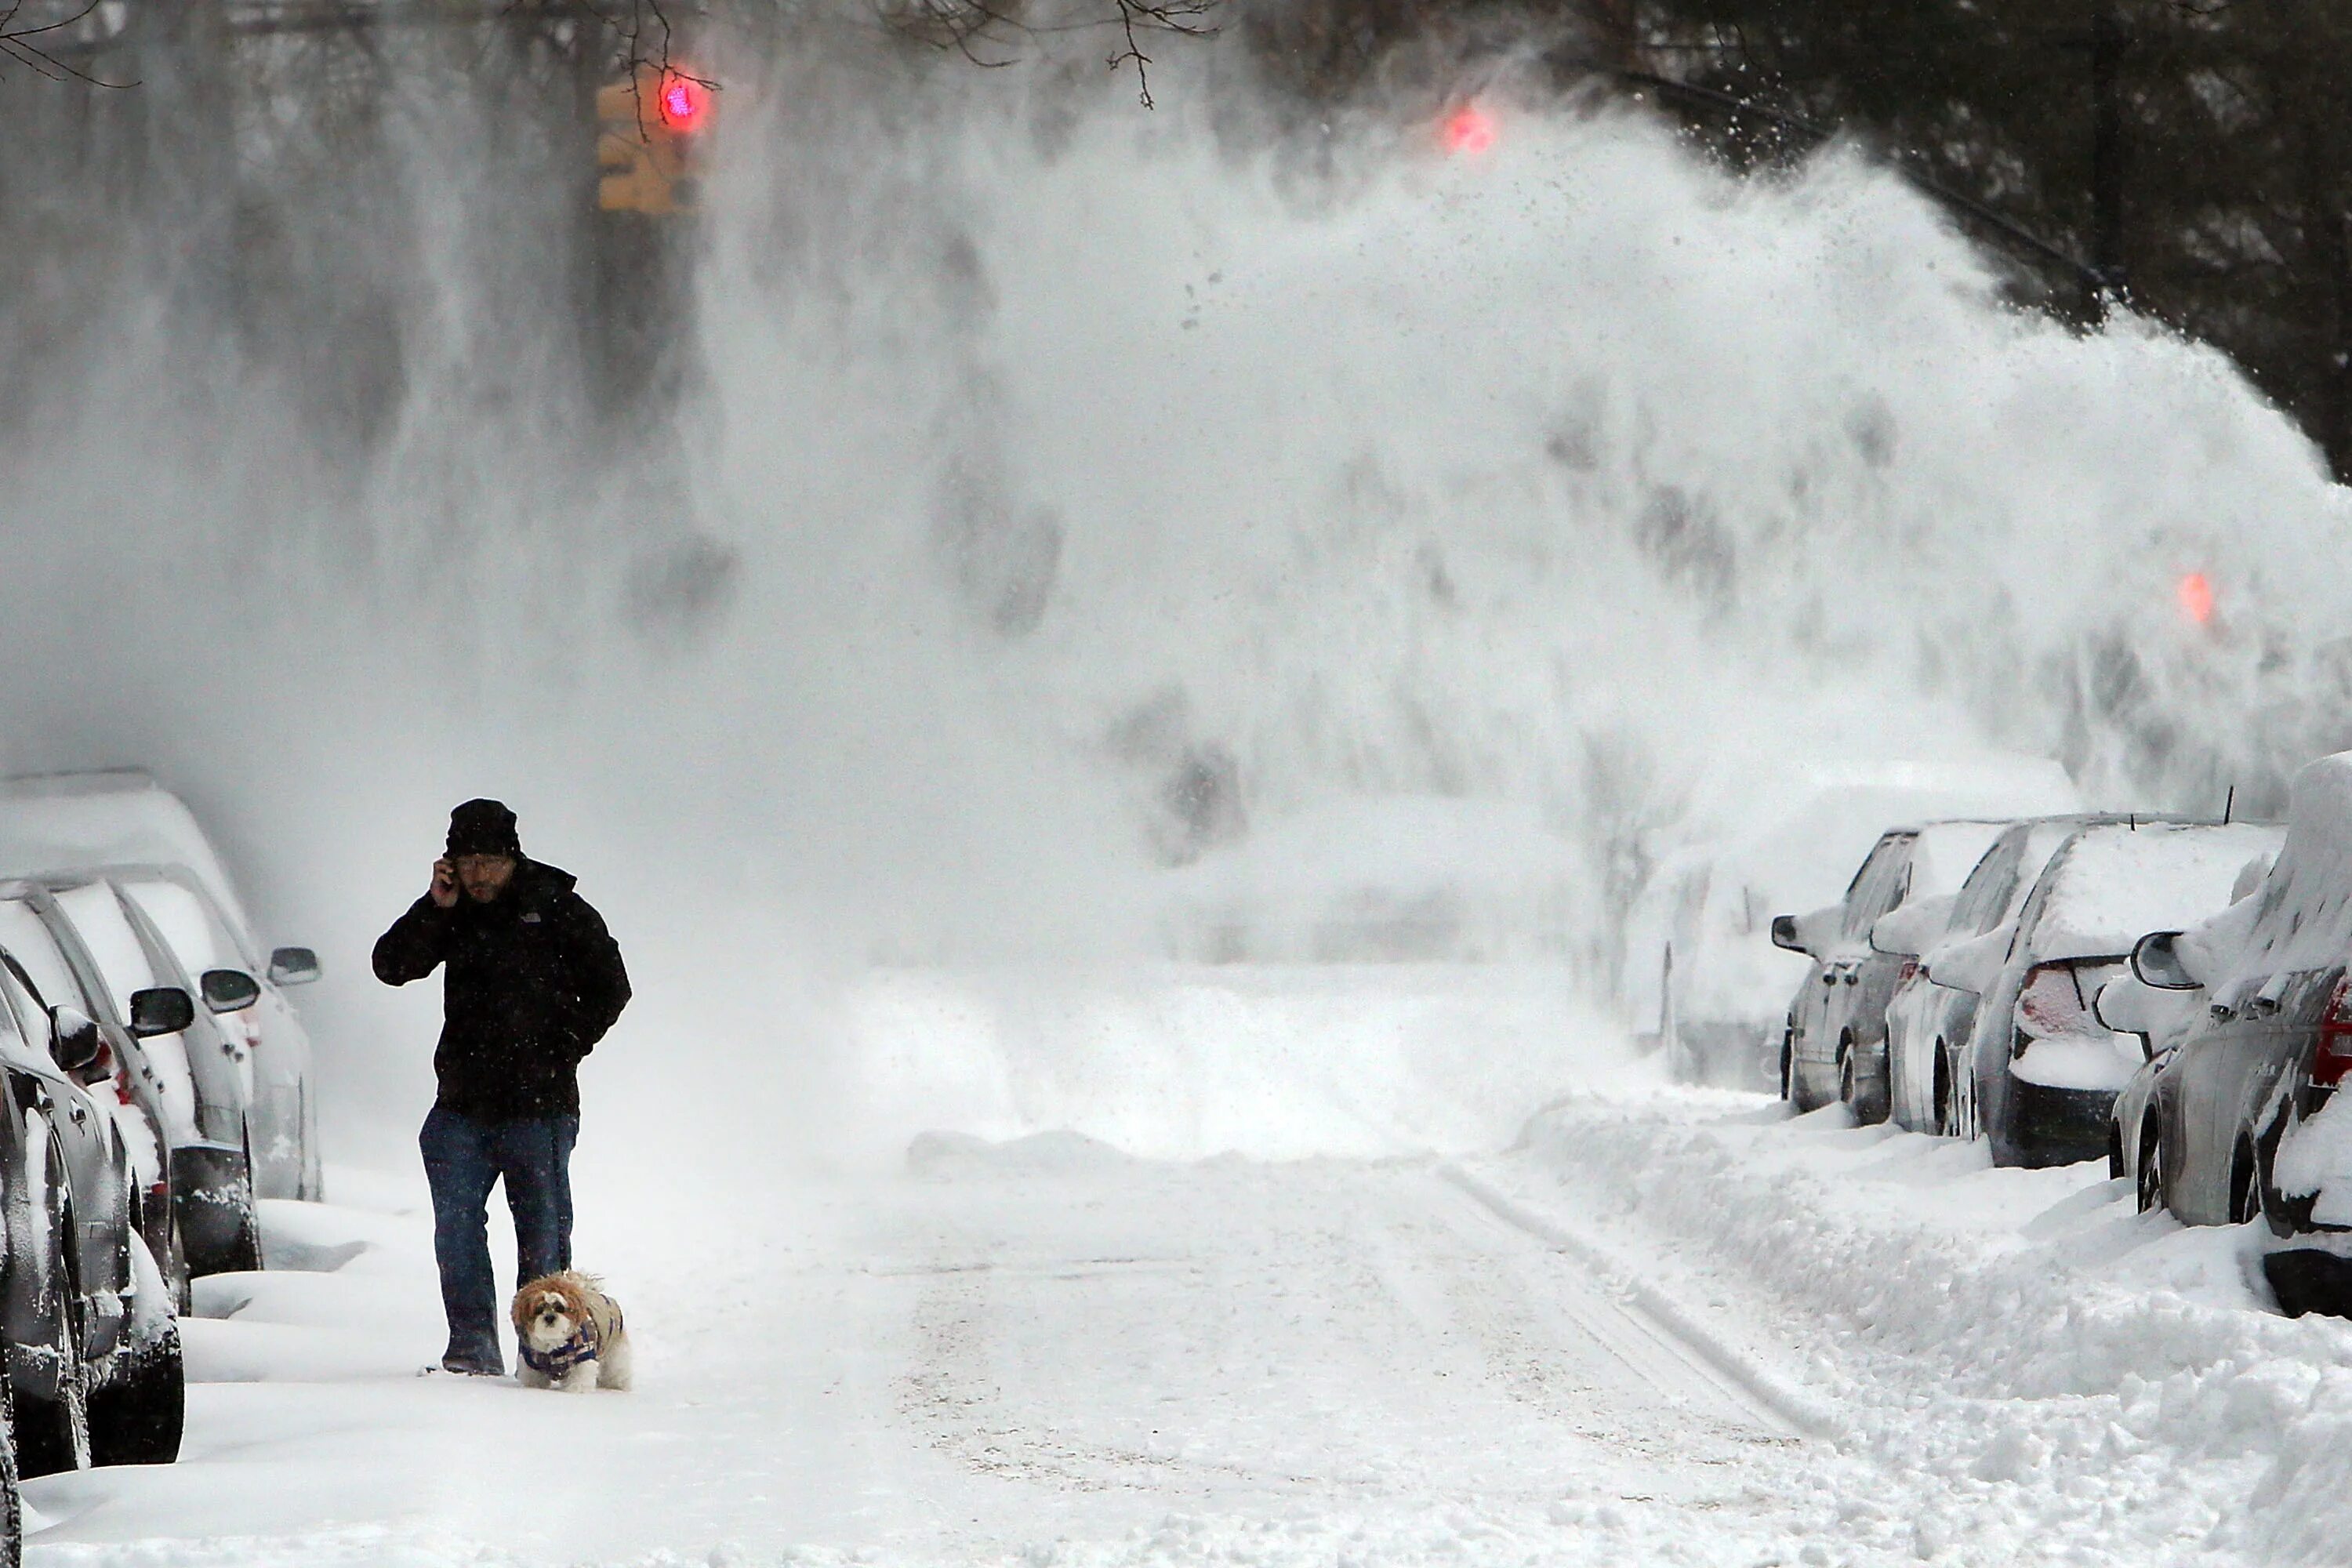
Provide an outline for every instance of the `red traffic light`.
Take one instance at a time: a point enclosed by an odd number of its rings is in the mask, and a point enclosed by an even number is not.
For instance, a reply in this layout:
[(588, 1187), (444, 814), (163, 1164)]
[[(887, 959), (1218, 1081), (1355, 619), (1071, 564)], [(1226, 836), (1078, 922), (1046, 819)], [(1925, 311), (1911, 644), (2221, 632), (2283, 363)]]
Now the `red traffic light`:
[(2177, 598), (2181, 611), (2192, 623), (2201, 626), (2210, 623), (2215, 608), (2215, 593), (2210, 579), (2202, 572), (2192, 572), (2183, 576), (2177, 585)]
[(1464, 105), (1445, 120), (1441, 130), (1441, 139), (1445, 151), (1452, 155), (1476, 155), (1491, 150), (1498, 139), (1498, 128), (1493, 116), (1475, 102)]
[(699, 131), (707, 121), (710, 105), (710, 89), (708, 84), (697, 79), (670, 70), (663, 76), (656, 95), (656, 109), (664, 127), (677, 133), (690, 133)]

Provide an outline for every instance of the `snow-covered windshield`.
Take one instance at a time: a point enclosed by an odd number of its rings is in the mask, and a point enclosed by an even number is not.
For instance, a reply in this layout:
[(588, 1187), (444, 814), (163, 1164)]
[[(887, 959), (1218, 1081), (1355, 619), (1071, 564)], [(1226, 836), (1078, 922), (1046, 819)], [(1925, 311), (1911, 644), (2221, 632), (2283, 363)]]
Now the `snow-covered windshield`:
[(2250, 859), (2276, 850), (2283, 829), (2262, 824), (2215, 825), (2158, 823), (2140, 825), (2107, 824), (2084, 829), (2044, 871), (2031, 949), (2040, 961), (2127, 954), (2140, 936), (2156, 930), (2181, 930), (2227, 908), (2237, 876)]

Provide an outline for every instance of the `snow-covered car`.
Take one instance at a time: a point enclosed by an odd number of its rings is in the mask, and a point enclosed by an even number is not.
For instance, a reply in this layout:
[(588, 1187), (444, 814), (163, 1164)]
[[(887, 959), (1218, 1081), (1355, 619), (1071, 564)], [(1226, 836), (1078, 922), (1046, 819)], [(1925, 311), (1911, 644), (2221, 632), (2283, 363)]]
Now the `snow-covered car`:
[[(1997, 757), (1971, 762), (1899, 763), (1818, 768), (1790, 786), (1755, 790), (1762, 804), (1744, 806), (1747, 826), (1665, 857), (1646, 882), (1627, 920), (1621, 999), (1638, 1037), (1656, 1033), (1678, 1079), (1770, 1090), (1782, 1081), (1777, 1063), (1787, 1037), (1790, 996), (1808, 972), (1808, 959), (1777, 947), (1769, 934), (1776, 911), (1815, 909), (1839, 900), (1852, 874), (1890, 825), (1951, 818), (2014, 816), (2072, 808), (2078, 804), (2072, 785), (2057, 764), (2041, 759)], [(1744, 801), (1743, 784), (1725, 792)]]
[(1891, 1121), (1909, 1131), (1952, 1136), (1959, 1131), (1957, 1091), (1976, 1015), (1977, 994), (1935, 983), (1927, 958), (1940, 947), (1974, 940), (2012, 923), (2051, 856), (2079, 828), (2106, 818), (2079, 816), (2035, 817), (2011, 826), (1986, 851), (1948, 905), (1915, 902), (1888, 915), (1872, 929), (1872, 945), (1882, 952), (1920, 960), (1906, 970), (1885, 1010)]
[[(2158, 1110), (2158, 1082), (2178, 1060), (2178, 1049), (2206, 1018), (2208, 1003), (2201, 984), (2158, 988), (2141, 977), (2143, 938), (2126, 972), (2106, 982), (2093, 1001), (2096, 1015), (2109, 1028), (2138, 1037), (2146, 1059), (2116, 1097), (2111, 1114), (2108, 1155), (2110, 1179), (2133, 1181), (2140, 1213), (2163, 1207)], [(2231, 912), (2217, 916), (2201, 929), (2237, 931), (2251, 918), (2251, 910), (2240, 907), (2258, 890), (2273, 860), (2265, 855), (2242, 867), (2231, 890)], [(2158, 952), (2179, 933), (2161, 933)]]
[(173, 972), (204, 1004), (202, 1014), (215, 1020), (217, 1047), (236, 1061), (246, 1080), (253, 1185), (258, 1197), (316, 1200), (323, 1195), (310, 1042), (285, 994), (287, 988), (313, 982), (320, 973), (316, 954), (305, 947), (278, 948), (263, 958), (232, 923), (226, 909), (195, 872), (184, 866), (109, 867), (105, 874), (160, 969)]
[(125, 771), (26, 776), (0, 782), (0, 876), (49, 879), (102, 869), (142, 931), (169, 949), (176, 966), (194, 980), (215, 969), (239, 971), (255, 980), (259, 996), (244, 1005), (214, 1009), (236, 1050), (246, 1053), (257, 1112), (252, 1177), (259, 1196), (316, 1199), (322, 1194), (312, 1046), (286, 990), (319, 976), (317, 954), (306, 947), (263, 948), (215, 849), (184, 804), (143, 773)]
[(96, 1058), (74, 1070), (78, 1080), (90, 1087), (116, 1129), (135, 1187), (136, 1224), (178, 1300), (185, 1299), (189, 1277), (171, 1180), (172, 1129), (192, 1121), (193, 1093), (176, 1037), (193, 1019), (194, 1001), (184, 993), (146, 993), (130, 997), (127, 1010), (110, 1005), (68, 931), (62, 935), (47, 893), (33, 884), (0, 882), (0, 947), (8, 953), (8, 968), (46, 1009), (70, 1005), (93, 1019), (100, 1034)]
[(5, 1193), (5, 1268), (0, 1271), (0, 1318), (18, 1466), (28, 1476), (98, 1464), (168, 1462), (177, 1455), (184, 1403), (184, 1375), (170, 1290), (137, 1229), (142, 1193), (116, 1121), (74, 1077), (105, 1048), (97, 1023), (69, 999), (49, 1000), (13, 944), (0, 944), (0, 1192)]
[(2052, 857), (2011, 926), (1932, 952), (1926, 963), (1937, 984), (1975, 993), (1979, 1000), (1967, 1056), (1969, 1070), (1957, 1082), (1962, 1100), (1958, 1120), (1969, 1135), (1987, 1138), (1999, 1165), (2041, 1167), (2105, 1156), (2113, 1101), (2146, 1058), (2137, 1037), (2107, 1028), (2092, 1007), (2102, 985), (2123, 972), (2139, 938), (2149, 930), (2178, 929), (2226, 906), (2233, 880), (2248, 860), (2276, 850), (2283, 831), (2275, 826), (2162, 820), (2105, 822), (2076, 830)]
[(1889, 1110), (1886, 1006), (1916, 959), (1875, 946), (1873, 931), (1916, 904), (1919, 919), (1945, 912), (1966, 876), (2009, 825), (2006, 821), (1958, 820), (1890, 829), (1874, 845), (1840, 903), (1804, 916), (1776, 917), (1771, 935), (1776, 945), (1808, 955), (1812, 965), (1790, 1004), (1781, 1065), (1782, 1094), (1803, 1111), (1833, 1099), (1843, 1101), (1864, 1125), (1885, 1121)]
[(1627, 1007), (1637, 1020), (1637, 1045), (1664, 1050), (1671, 1076), (1679, 1081), (1761, 1089), (1769, 1085), (1769, 1045), (1779, 1037), (1789, 983), (1789, 960), (1769, 944), (1771, 903), (1743, 858), (1730, 854), (1718, 858), (1702, 852), (1681, 857), (1654, 874), (1627, 922)]
[[(250, 1150), (254, 1138), (250, 1051), (224, 1028), (212, 1008), (193, 1005), (200, 984), (207, 996), (217, 996), (232, 973), (241, 984), (240, 1005), (250, 1005), (258, 987), (240, 972), (207, 971), (201, 983), (185, 976), (104, 874), (82, 872), (21, 880), (11, 887), (40, 915), (76, 972), (95, 1016), (116, 1025), (136, 1041), (131, 1068), (152, 1088), (176, 1228), (173, 1239), (190, 1277), (261, 1268)], [(142, 999), (161, 993), (191, 999), (176, 1028), (163, 1031), (142, 1018)]]

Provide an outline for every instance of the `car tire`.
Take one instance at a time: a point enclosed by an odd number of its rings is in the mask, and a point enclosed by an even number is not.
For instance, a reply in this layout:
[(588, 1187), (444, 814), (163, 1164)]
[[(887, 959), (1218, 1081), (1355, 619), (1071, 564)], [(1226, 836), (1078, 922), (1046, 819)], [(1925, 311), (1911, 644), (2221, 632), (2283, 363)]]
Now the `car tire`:
[(179, 1455), (184, 1425), (185, 1383), (184, 1352), (177, 1325), (171, 1324), (155, 1342), (124, 1352), (118, 1359), (116, 1377), (90, 1395), (89, 1417), (93, 1459), (99, 1465), (154, 1465), (173, 1463)]
[(2161, 1144), (2160, 1137), (2154, 1127), (2143, 1131), (2142, 1145), (2135, 1181), (2137, 1211), (2143, 1214), (2158, 1212), (2164, 1207)]
[(1856, 1044), (1850, 1033), (1842, 1038), (1840, 1051), (1839, 1087), (1841, 1100), (1847, 1106), (1858, 1126), (1873, 1126), (1887, 1122), (1889, 1116), (1889, 1094), (1862, 1079)]
[(2242, 1225), (2262, 1217), (2261, 1189), (2255, 1152), (2251, 1140), (2242, 1137), (2233, 1154), (2230, 1192), (2230, 1218), (2232, 1225)]
[(1796, 1090), (1793, 1053), (1793, 1027), (1785, 1028), (1780, 1060), (1780, 1091), (1782, 1100), (1795, 1105)]
[(1958, 1131), (1952, 1092), (1952, 1076), (1949, 1055), (1944, 1040), (1938, 1039), (1935, 1047), (1932, 1113), (1935, 1131), (1938, 1136), (1955, 1137)]
[[(54, 1288), (58, 1292), (58, 1336), (53, 1356), (57, 1368), (58, 1394), (53, 1398), (26, 1398), (16, 1401), (16, 1446), (19, 1475), (28, 1478), (89, 1468), (93, 1460), (89, 1402), (90, 1371), (84, 1358), (79, 1275), (70, 1241), (75, 1233), (70, 1205), (63, 1206), (49, 1244), (58, 1265)], [(52, 1146), (52, 1157), (61, 1159)]]
[[(196, 1188), (174, 1201), (175, 1215), (180, 1218), (179, 1242), (184, 1250), (187, 1275), (193, 1277), (259, 1270), (263, 1266), (257, 1216), (257, 1197), (248, 1142), (246, 1147), (242, 1176), (221, 1188)], [(194, 1227), (195, 1239), (190, 1243), (183, 1205), (202, 1205), (194, 1208), (199, 1222)], [(238, 1209), (233, 1228), (224, 1224), (216, 1209), (234, 1203)]]

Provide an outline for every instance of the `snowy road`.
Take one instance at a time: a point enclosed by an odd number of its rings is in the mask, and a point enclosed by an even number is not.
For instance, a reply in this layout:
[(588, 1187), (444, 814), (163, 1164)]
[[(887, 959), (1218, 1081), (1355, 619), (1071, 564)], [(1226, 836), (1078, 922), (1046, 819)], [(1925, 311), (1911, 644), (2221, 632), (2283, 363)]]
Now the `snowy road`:
[(207, 1281), (202, 1310), (233, 1316), (192, 1325), (195, 1389), (187, 1459), (173, 1469), (46, 1479), (32, 1494), (46, 1519), (36, 1563), (645, 1561), (662, 1550), (764, 1562), (792, 1547), (922, 1560), (995, 1560), (1056, 1541), (1107, 1560), (1162, 1560), (1209, 1540), (1255, 1541), (1270, 1559), (1415, 1558), (1454, 1543), (1560, 1538), (1580, 1511), (1632, 1499), (1669, 1536), (1721, 1532), (1716, 1516), (1771, 1490), (1801, 1440), (1770, 1406), (1548, 1242), (1504, 1221), (1429, 1162), (1148, 1164), (1066, 1134), (1001, 1147), (928, 1142), (907, 1179), (843, 1190), (692, 1289), (678, 1277), (632, 1285), (631, 1324), (643, 1342), (640, 1393), (579, 1401), (415, 1374), (433, 1326), (419, 1214), (274, 1207), (271, 1241), (287, 1261), (340, 1267)]
[[(421, 1180), (334, 1167), (335, 1205), (267, 1205), (268, 1272), (205, 1279), (190, 1321), (191, 1425), (182, 1464), (31, 1482), (35, 1568), (836, 1564), (1145, 1565), (1840, 1568), (1904, 1564), (2336, 1568), (2352, 1507), (2352, 1325), (2270, 1311), (2251, 1231), (2194, 1230), (2147, 1215), (2098, 1167), (1995, 1171), (1982, 1147), (1847, 1124), (1837, 1109), (1796, 1120), (1761, 1096), (1670, 1089), (1600, 1043), (1582, 1089), (1470, 1155), (1138, 1159), (1070, 1131), (999, 1141), (926, 1133), (888, 1174), (750, 1180), (739, 1081), (680, 1084), (730, 1135), (662, 1145), (646, 1131), (688, 1119), (607, 1116), (583, 1144), (581, 1260), (608, 1273), (637, 1343), (638, 1391), (576, 1399), (417, 1373), (442, 1338)], [(1238, 1131), (1286, 1153), (1297, 1140), (1364, 1150), (1472, 1125), (1541, 1063), (1559, 992), (1521, 975), (1177, 976), (1006, 1005), (900, 989), (887, 1013), (922, 1047), (884, 1081), (963, 1086), (971, 1125), (1000, 1125), (1014, 1110), (1179, 1146)]]

